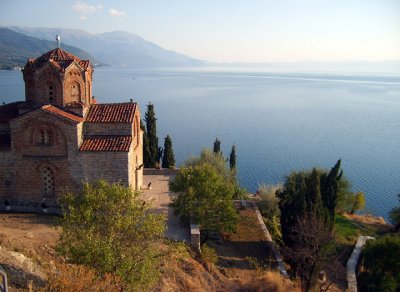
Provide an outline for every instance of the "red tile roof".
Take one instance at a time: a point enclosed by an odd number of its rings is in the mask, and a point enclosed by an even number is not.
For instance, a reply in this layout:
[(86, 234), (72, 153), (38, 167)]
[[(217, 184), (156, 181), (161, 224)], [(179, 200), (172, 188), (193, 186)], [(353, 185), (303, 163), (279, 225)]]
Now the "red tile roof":
[(122, 152), (128, 152), (132, 141), (132, 136), (117, 136), (109, 135), (107, 136), (86, 136), (80, 148), (80, 151), (101, 151)]
[(50, 51), (44, 54), (36, 59), (29, 59), (26, 66), (30, 66), (36, 69), (42, 67), (45, 63), (49, 62), (59, 70), (64, 70), (74, 61), (78, 63), (85, 70), (90, 67), (90, 62), (87, 60), (81, 60), (77, 57), (70, 53), (59, 48)]
[(92, 104), (86, 117), (86, 122), (103, 123), (133, 123), (134, 119), (134, 116), (136, 108), (136, 103), (118, 103), (114, 104)]
[(76, 122), (82, 122), (84, 119), (81, 117), (72, 113), (67, 112), (60, 109), (54, 106), (50, 105), (45, 105), (41, 107), (42, 110), (55, 114)]

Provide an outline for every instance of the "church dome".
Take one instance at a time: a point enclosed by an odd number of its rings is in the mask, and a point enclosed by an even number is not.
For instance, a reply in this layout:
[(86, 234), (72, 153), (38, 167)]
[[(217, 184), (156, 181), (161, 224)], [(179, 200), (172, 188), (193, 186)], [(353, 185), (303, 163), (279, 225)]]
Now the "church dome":
[(50, 51), (35, 59), (29, 59), (26, 65), (32, 68), (32, 69), (36, 69), (41, 68), (45, 63), (49, 62), (57, 68), (63, 71), (72, 63), (75, 61), (81, 67), (85, 70), (89, 68), (90, 64), (89, 60), (82, 60), (70, 53), (60, 48), (57, 48)]

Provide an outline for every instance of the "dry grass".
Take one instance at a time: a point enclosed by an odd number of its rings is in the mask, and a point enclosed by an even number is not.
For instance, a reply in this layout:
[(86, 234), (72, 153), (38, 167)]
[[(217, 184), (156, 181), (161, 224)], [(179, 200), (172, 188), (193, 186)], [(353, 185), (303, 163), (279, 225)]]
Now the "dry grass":
[(262, 291), (281, 292), (285, 292), (292, 291), (290, 292), (302, 291), (298, 286), (288, 279), (284, 277), (277, 272), (267, 272), (259, 277), (253, 278), (246, 282), (242, 282), (240, 286), (239, 291), (264, 292)]

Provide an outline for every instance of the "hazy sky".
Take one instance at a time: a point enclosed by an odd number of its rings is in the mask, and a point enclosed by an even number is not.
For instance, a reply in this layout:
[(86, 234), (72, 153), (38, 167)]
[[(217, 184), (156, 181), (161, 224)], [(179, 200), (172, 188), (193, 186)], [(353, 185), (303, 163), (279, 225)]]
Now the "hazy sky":
[(93, 33), (117, 30), (122, 30), (134, 33), (161, 46), (196, 58), (213, 61), (234, 62), (303, 61), (314, 60), (325, 61), (348, 60), (400, 60), (400, 0), (140, 0), (117, 0), (111, 1), (91, 0), (77, 1), (55, 0), (0, 0), (0, 25), (11, 25), (35, 27), (58, 27), (82, 29)]

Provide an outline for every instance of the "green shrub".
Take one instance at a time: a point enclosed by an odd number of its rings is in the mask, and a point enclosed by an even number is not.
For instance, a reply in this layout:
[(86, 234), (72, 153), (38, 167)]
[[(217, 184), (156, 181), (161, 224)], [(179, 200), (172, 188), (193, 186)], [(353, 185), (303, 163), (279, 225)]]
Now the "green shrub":
[(216, 264), (218, 260), (218, 256), (215, 249), (210, 247), (205, 244), (201, 247), (201, 257), (204, 262), (208, 264)]
[(99, 181), (94, 184), (84, 183), (83, 189), (79, 194), (67, 193), (59, 198), (63, 209), (60, 238), (57, 248), (60, 253), (65, 256), (73, 263), (83, 265), (92, 269), (99, 275), (103, 276), (110, 274), (113, 279), (119, 279), (112, 284), (120, 284), (122, 289), (126, 290), (147, 288), (157, 281), (160, 273), (160, 259), (164, 256), (159, 247), (165, 230), (165, 219), (163, 215), (159, 215), (149, 212), (151, 206), (140, 199), (138, 193), (134, 193), (131, 188), (118, 184), (110, 184), (104, 181)]
[(359, 285), (360, 291), (383, 291), (391, 292), (400, 291), (400, 236), (396, 235), (387, 235), (374, 241), (368, 241), (363, 252), (363, 259), (362, 259), (364, 271), (359, 275)]

